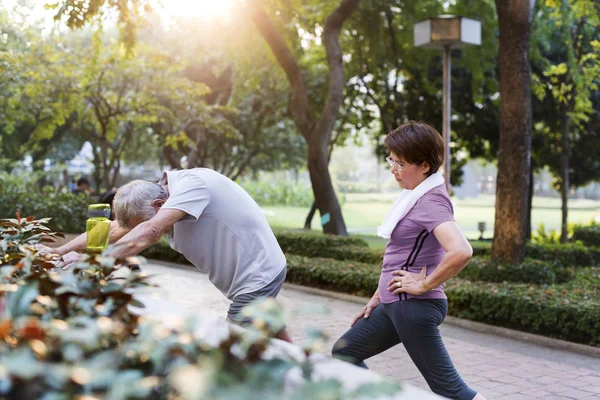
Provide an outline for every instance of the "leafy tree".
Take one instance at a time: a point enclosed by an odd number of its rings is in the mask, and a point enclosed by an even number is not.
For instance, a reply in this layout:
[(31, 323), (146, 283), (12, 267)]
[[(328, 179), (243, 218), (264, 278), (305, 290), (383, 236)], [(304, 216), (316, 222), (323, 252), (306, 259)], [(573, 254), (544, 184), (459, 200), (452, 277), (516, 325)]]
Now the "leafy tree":
[[(277, 27), (265, 9), (256, 1), (249, 2), (254, 22), (287, 76), (292, 90), (289, 103), (290, 114), (300, 132), (306, 140), (308, 147), (308, 167), (316, 204), (321, 214), (324, 233), (346, 235), (347, 233), (340, 206), (332, 184), (328, 168), (328, 146), (343, 100), (343, 94), (345, 82), (343, 69), (342, 52), (339, 39), (342, 26), (355, 10), (359, 0), (342, 0), (337, 7), (328, 13), (325, 22), (319, 21), (319, 28), (322, 32), (321, 41), (325, 49), (328, 67), (328, 87), (326, 101), (317, 119), (310, 105), (311, 99), (303, 68), (286, 42), (285, 37)], [(312, 9), (314, 4), (298, 4), (298, 9)], [(320, 11), (326, 10), (327, 4)]]
[(452, 92), (452, 184), (460, 184), (462, 174), (461, 170), (467, 159), (459, 158), (459, 154), (466, 152), (468, 156), (495, 159), (497, 146), (498, 118), (497, 94), (498, 88), (495, 67), (497, 52), (496, 38), (497, 24), (492, 1), (458, 1), (447, 9), (438, 1), (414, 2), (398, 0), (394, 2), (382, 1), (363, 2), (342, 38), (342, 42), (347, 50), (347, 70), (350, 76), (348, 96), (352, 99), (357, 117), (355, 121), (357, 128), (369, 127), (376, 120), (380, 129), (372, 132), (378, 144), (377, 154), (383, 160), (385, 150), (382, 145), (382, 136), (408, 120), (423, 120), (440, 127), (442, 117), (442, 71), (441, 52), (416, 48), (413, 44), (413, 28), (415, 23), (425, 18), (440, 14), (449, 13), (471, 17), (482, 21), (484, 46), (453, 51)]
[[(570, 187), (577, 187), (599, 178), (597, 171), (597, 157), (585, 150), (598, 141), (598, 135), (594, 128), (593, 117), (598, 115), (593, 103), (599, 89), (600, 75), (600, 67), (598, 63), (600, 51), (600, 3), (585, 0), (546, 0), (540, 7), (539, 14), (540, 18), (535, 34), (538, 50), (533, 61), (535, 82), (534, 91), (541, 106), (546, 112), (544, 120), (536, 124), (538, 135), (543, 138), (539, 160), (544, 165), (548, 165), (557, 178), (557, 186), (560, 190), (562, 201), (562, 218), (561, 243), (568, 241), (568, 198)], [(579, 149), (577, 159), (571, 157), (577, 147)]]
[(35, 159), (41, 159), (51, 147), (49, 143), (57, 129), (71, 120), (73, 110), (79, 99), (77, 87), (76, 72), (78, 63), (73, 56), (63, 51), (68, 42), (65, 37), (54, 35), (43, 36), (39, 30), (28, 26), (21, 27), (16, 25), (17, 21), (11, 21), (7, 12), (0, 11), (1, 30), (4, 36), (0, 53), (0, 132), (2, 132), (2, 156), (16, 160), (21, 158), (24, 153), (31, 153)]
[(111, 12), (116, 11), (117, 17), (116, 21), (119, 31), (120, 39), (125, 45), (128, 52), (132, 51), (135, 45), (140, 24), (143, 20), (143, 15), (152, 12), (152, 0), (87, 0), (83, 1), (79, 0), (55, 0), (46, 4), (46, 9), (53, 10), (55, 21), (60, 21), (65, 23), (65, 25), (72, 29), (80, 29), (88, 24), (101, 23), (105, 17), (110, 16)]
[(143, 48), (133, 57), (125, 57), (122, 49), (117, 45), (104, 47), (99, 35), (95, 33), (92, 48), (84, 50), (91, 54), (83, 68), (80, 77), (81, 95), (84, 100), (79, 109), (82, 119), (87, 122), (86, 137), (92, 144), (94, 159), (96, 180), (103, 188), (114, 187), (120, 171), (122, 154), (131, 143), (136, 129), (141, 129), (156, 121), (156, 112), (159, 107), (155, 94), (156, 85), (152, 82), (153, 71), (168, 71), (170, 66), (162, 55)]
[[(332, 185), (327, 165), (327, 146), (343, 100), (343, 90), (344, 86), (342, 58), (339, 37), (342, 26), (357, 6), (359, 0), (343, 0), (333, 10), (328, 3), (319, 8), (320, 3), (310, 4), (295, 4), (290, 7), (281, 7), (274, 5), (273, 10), (264, 8), (258, 1), (249, 1), (248, 8), (252, 19), (288, 78), (292, 91), (289, 103), (289, 110), (292, 120), (308, 144), (308, 166), (316, 202), (322, 216), (330, 220), (323, 225), (324, 232), (343, 235), (347, 234), (339, 203)], [(328, 10), (330, 13), (325, 21), (320, 21), (323, 35), (322, 39), (328, 63), (328, 90), (327, 99), (318, 118), (314, 116), (314, 111), (310, 105), (309, 93), (303, 70), (285, 40), (292, 30), (289, 25), (282, 30), (278, 30), (269, 13), (275, 17), (280, 13), (282, 18), (289, 20), (299, 9), (310, 10)], [(56, 11), (56, 19), (60, 20), (66, 18), (67, 25), (73, 28), (80, 27), (100, 16), (108, 10), (117, 9), (123, 40), (130, 45), (135, 42), (136, 32), (136, 20), (143, 6), (148, 5), (146, 0), (129, 0), (105, 4), (102, 0), (77, 1), (73, 0), (61, 0), (52, 6)], [(297, 43), (299, 39), (297, 29), (295, 33)]]
[[(181, 87), (160, 97), (165, 113), (153, 128), (160, 138), (164, 156), (173, 167), (180, 167), (182, 156), (187, 167), (204, 166), (215, 169), (234, 179), (249, 171), (295, 168), (303, 164), (306, 149), (304, 139), (295, 134), (295, 127), (287, 114), (286, 101), (289, 91), (283, 74), (272, 70), (277, 67), (268, 57), (264, 43), (255, 35), (240, 35), (240, 30), (255, 29), (241, 16), (234, 16), (230, 22), (214, 21), (210, 24), (200, 24), (197, 19), (179, 19), (176, 27), (168, 31), (155, 28), (147, 36), (164, 38), (158, 47), (169, 54), (171, 58), (181, 60), (184, 66)], [(142, 32), (141, 42), (146, 41), (146, 33)], [(204, 87), (206, 91), (193, 88)]]

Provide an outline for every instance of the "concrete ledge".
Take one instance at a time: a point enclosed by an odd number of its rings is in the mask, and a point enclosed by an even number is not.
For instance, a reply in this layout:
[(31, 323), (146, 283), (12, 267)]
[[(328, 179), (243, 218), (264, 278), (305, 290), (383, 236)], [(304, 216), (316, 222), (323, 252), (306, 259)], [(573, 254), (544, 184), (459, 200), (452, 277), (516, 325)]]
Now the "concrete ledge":
[[(537, 345), (585, 355), (600, 358), (600, 348), (546, 337), (539, 335), (505, 328), (473, 321), (456, 318), (448, 315), (444, 322), (455, 326), (474, 331), (512, 339)], [(302, 292), (355, 303), (365, 305), (369, 300), (369, 298), (340, 293), (309, 287), (293, 284), (285, 283), (284, 287)]]

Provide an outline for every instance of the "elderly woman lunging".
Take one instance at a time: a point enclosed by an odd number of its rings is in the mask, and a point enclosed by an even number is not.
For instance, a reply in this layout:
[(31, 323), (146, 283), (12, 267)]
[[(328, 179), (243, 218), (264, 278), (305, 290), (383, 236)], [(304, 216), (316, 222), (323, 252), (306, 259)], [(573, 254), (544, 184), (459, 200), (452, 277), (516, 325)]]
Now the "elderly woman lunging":
[(448, 308), (447, 298), (444, 292), (444, 283), (465, 267), (472, 254), (472, 248), (454, 219), (453, 209), (442, 175), (437, 172), (443, 160), (444, 144), (440, 134), (433, 128), (425, 123), (409, 122), (389, 133), (384, 142), (391, 155), (387, 159), (397, 183), (404, 189), (378, 231), (378, 235), (390, 239), (385, 251), (378, 289), (369, 302), (354, 319), (352, 327), (334, 344), (333, 356), (366, 368), (365, 360), (398, 344), (402, 343), (434, 393), (453, 399), (485, 399), (464, 383), (454, 366), (441, 338), (438, 327), (444, 319)]

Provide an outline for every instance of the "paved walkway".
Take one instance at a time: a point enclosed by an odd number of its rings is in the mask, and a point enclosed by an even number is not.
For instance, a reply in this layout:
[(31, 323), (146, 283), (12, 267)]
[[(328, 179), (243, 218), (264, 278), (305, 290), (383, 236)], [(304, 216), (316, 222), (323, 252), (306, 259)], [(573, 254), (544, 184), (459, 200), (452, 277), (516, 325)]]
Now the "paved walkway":
[[(548, 349), (522, 342), (467, 330), (443, 323), (441, 329), (445, 344), (459, 372), (467, 383), (489, 399), (600, 399), (600, 359), (563, 351)], [(185, 267), (180, 268), (153, 263), (142, 268), (146, 273), (154, 275), (153, 281), (161, 286), (141, 297), (151, 315), (184, 315), (196, 313), (203, 313), (221, 317), (225, 317), (229, 302), (208, 280), (206, 275)], [(288, 327), (296, 343), (304, 340), (304, 328), (317, 327), (325, 330), (329, 338), (322, 351), (329, 352), (333, 343), (344, 333), (361, 306), (355, 303), (307, 293), (286, 287), (282, 291), (279, 298), (285, 309), (296, 315), (288, 318)], [(392, 380), (409, 382), (419, 387), (429, 390), (425, 382), (402, 346), (397, 346), (367, 361), (371, 369)], [(325, 314), (314, 311), (324, 306), (329, 312)], [(165, 304), (177, 303), (177, 310)]]

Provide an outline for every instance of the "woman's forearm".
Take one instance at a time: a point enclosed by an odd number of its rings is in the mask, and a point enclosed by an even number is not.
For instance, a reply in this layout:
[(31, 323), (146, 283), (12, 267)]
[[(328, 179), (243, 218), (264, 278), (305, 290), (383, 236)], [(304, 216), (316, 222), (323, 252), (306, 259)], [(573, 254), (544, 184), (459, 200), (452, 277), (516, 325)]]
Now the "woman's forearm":
[(472, 251), (462, 250), (451, 250), (446, 253), (438, 266), (431, 275), (427, 276), (425, 280), (426, 286), (432, 289), (446, 282), (457, 274), (465, 267), (472, 255)]

